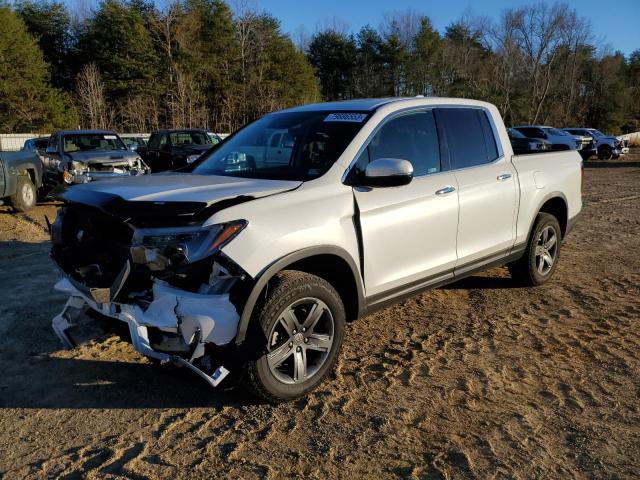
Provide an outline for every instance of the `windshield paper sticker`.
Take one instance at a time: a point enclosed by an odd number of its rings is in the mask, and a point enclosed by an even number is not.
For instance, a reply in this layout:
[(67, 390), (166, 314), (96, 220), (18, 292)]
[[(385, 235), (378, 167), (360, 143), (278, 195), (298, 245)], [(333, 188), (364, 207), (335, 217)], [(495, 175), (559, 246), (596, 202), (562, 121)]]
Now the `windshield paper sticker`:
[(348, 122), (359, 123), (363, 122), (367, 115), (362, 113), (330, 113), (324, 120), (324, 122)]
[(115, 135), (105, 135), (102, 137), (106, 140), (114, 140), (118, 137)]

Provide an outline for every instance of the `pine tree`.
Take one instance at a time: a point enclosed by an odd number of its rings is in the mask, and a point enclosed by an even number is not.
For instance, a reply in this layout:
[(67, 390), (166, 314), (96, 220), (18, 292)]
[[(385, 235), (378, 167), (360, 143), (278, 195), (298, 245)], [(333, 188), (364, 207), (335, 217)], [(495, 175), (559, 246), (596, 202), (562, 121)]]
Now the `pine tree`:
[(35, 38), (29, 34), (23, 21), (7, 7), (0, 7), (0, 79), (0, 132), (48, 131), (52, 129), (73, 126), (78, 122), (74, 109), (70, 108), (64, 94), (49, 85), (49, 67), (44, 60)]

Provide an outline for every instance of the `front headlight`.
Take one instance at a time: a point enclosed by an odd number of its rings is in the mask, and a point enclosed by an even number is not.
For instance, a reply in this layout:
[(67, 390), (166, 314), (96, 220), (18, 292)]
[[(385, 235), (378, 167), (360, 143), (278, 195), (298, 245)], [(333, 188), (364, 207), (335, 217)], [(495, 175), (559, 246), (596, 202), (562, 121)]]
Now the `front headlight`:
[(193, 154), (195, 155), (190, 155), (186, 157), (187, 164), (190, 164), (194, 162), (200, 158), (201, 154)]
[(88, 166), (84, 163), (75, 161), (72, 161), (70, 166), (70, 170), (77, 172), (82, 172), (86, 170)]
[(201, 260), (215, 253), (227, 243), (240, 233), (247, 223), (244, 219), (228, 223), (213, 225), (209, 227), (188, 227), (166, 228), (136, 229), (133, 238), (132, 254), (136, 263), (154, 264), (159, 269), (191, 263)]

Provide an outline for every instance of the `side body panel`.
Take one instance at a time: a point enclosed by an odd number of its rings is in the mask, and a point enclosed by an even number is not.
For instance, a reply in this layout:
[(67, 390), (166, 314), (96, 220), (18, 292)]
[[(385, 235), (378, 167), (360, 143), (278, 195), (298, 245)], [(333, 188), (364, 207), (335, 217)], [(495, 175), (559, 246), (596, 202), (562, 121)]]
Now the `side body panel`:
[(0, 168), (0, 193), (4, 196), (10, 196), (15, 193), (17, 180), (18, 176), (26, 174), (28, 170), (34, 178), (36, 189), (42, 185), (42, 162), (34, 151), (19, 151), (17, 152), (2, 152), (0, 162), (2, 165)]
[(346, 251), (356, 263), (360, 262), (356, 229), (354, 223), (354, 201), (351, 187), (339, 184), (328, 185), (311, 180), (295, 190), (234, 206), (217, 213), (207, 221), (208, 225), (241, 219), (248, 220), (248, 225), (235, 239), (223, 248), (223, 252), (254, 278), (274, 262), (296, 251), (321, 245), (331, 245)]
[(560, 197), (566, 202), (568, 212), (567, 216), (569, 220), (575, 218), (581, 210), (582, 206), (581, 189), (581, 166), (582, 160), (577, 151), (556, 152), (517, 156), (513, 156), (513, 164), (517, 171), (521, 193), (516, 234), (516, 245), (527, 241), (528, 234), (537, 214), (544, 203), (554, 197)]

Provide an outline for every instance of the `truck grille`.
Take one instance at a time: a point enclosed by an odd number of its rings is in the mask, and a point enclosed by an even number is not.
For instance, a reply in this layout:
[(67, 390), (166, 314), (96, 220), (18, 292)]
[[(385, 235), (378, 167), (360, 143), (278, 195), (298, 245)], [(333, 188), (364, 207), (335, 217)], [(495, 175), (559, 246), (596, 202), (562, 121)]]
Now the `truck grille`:
[(69, 204), (62, 208), (52, 228), (52, 257), (64, 272), (75, 280), (89, 288), (106, 288), (111, 287), (121, 271), (129, 257), (129, 252), (133, 231), (127, 225), (95, 208), (77, 204)]

